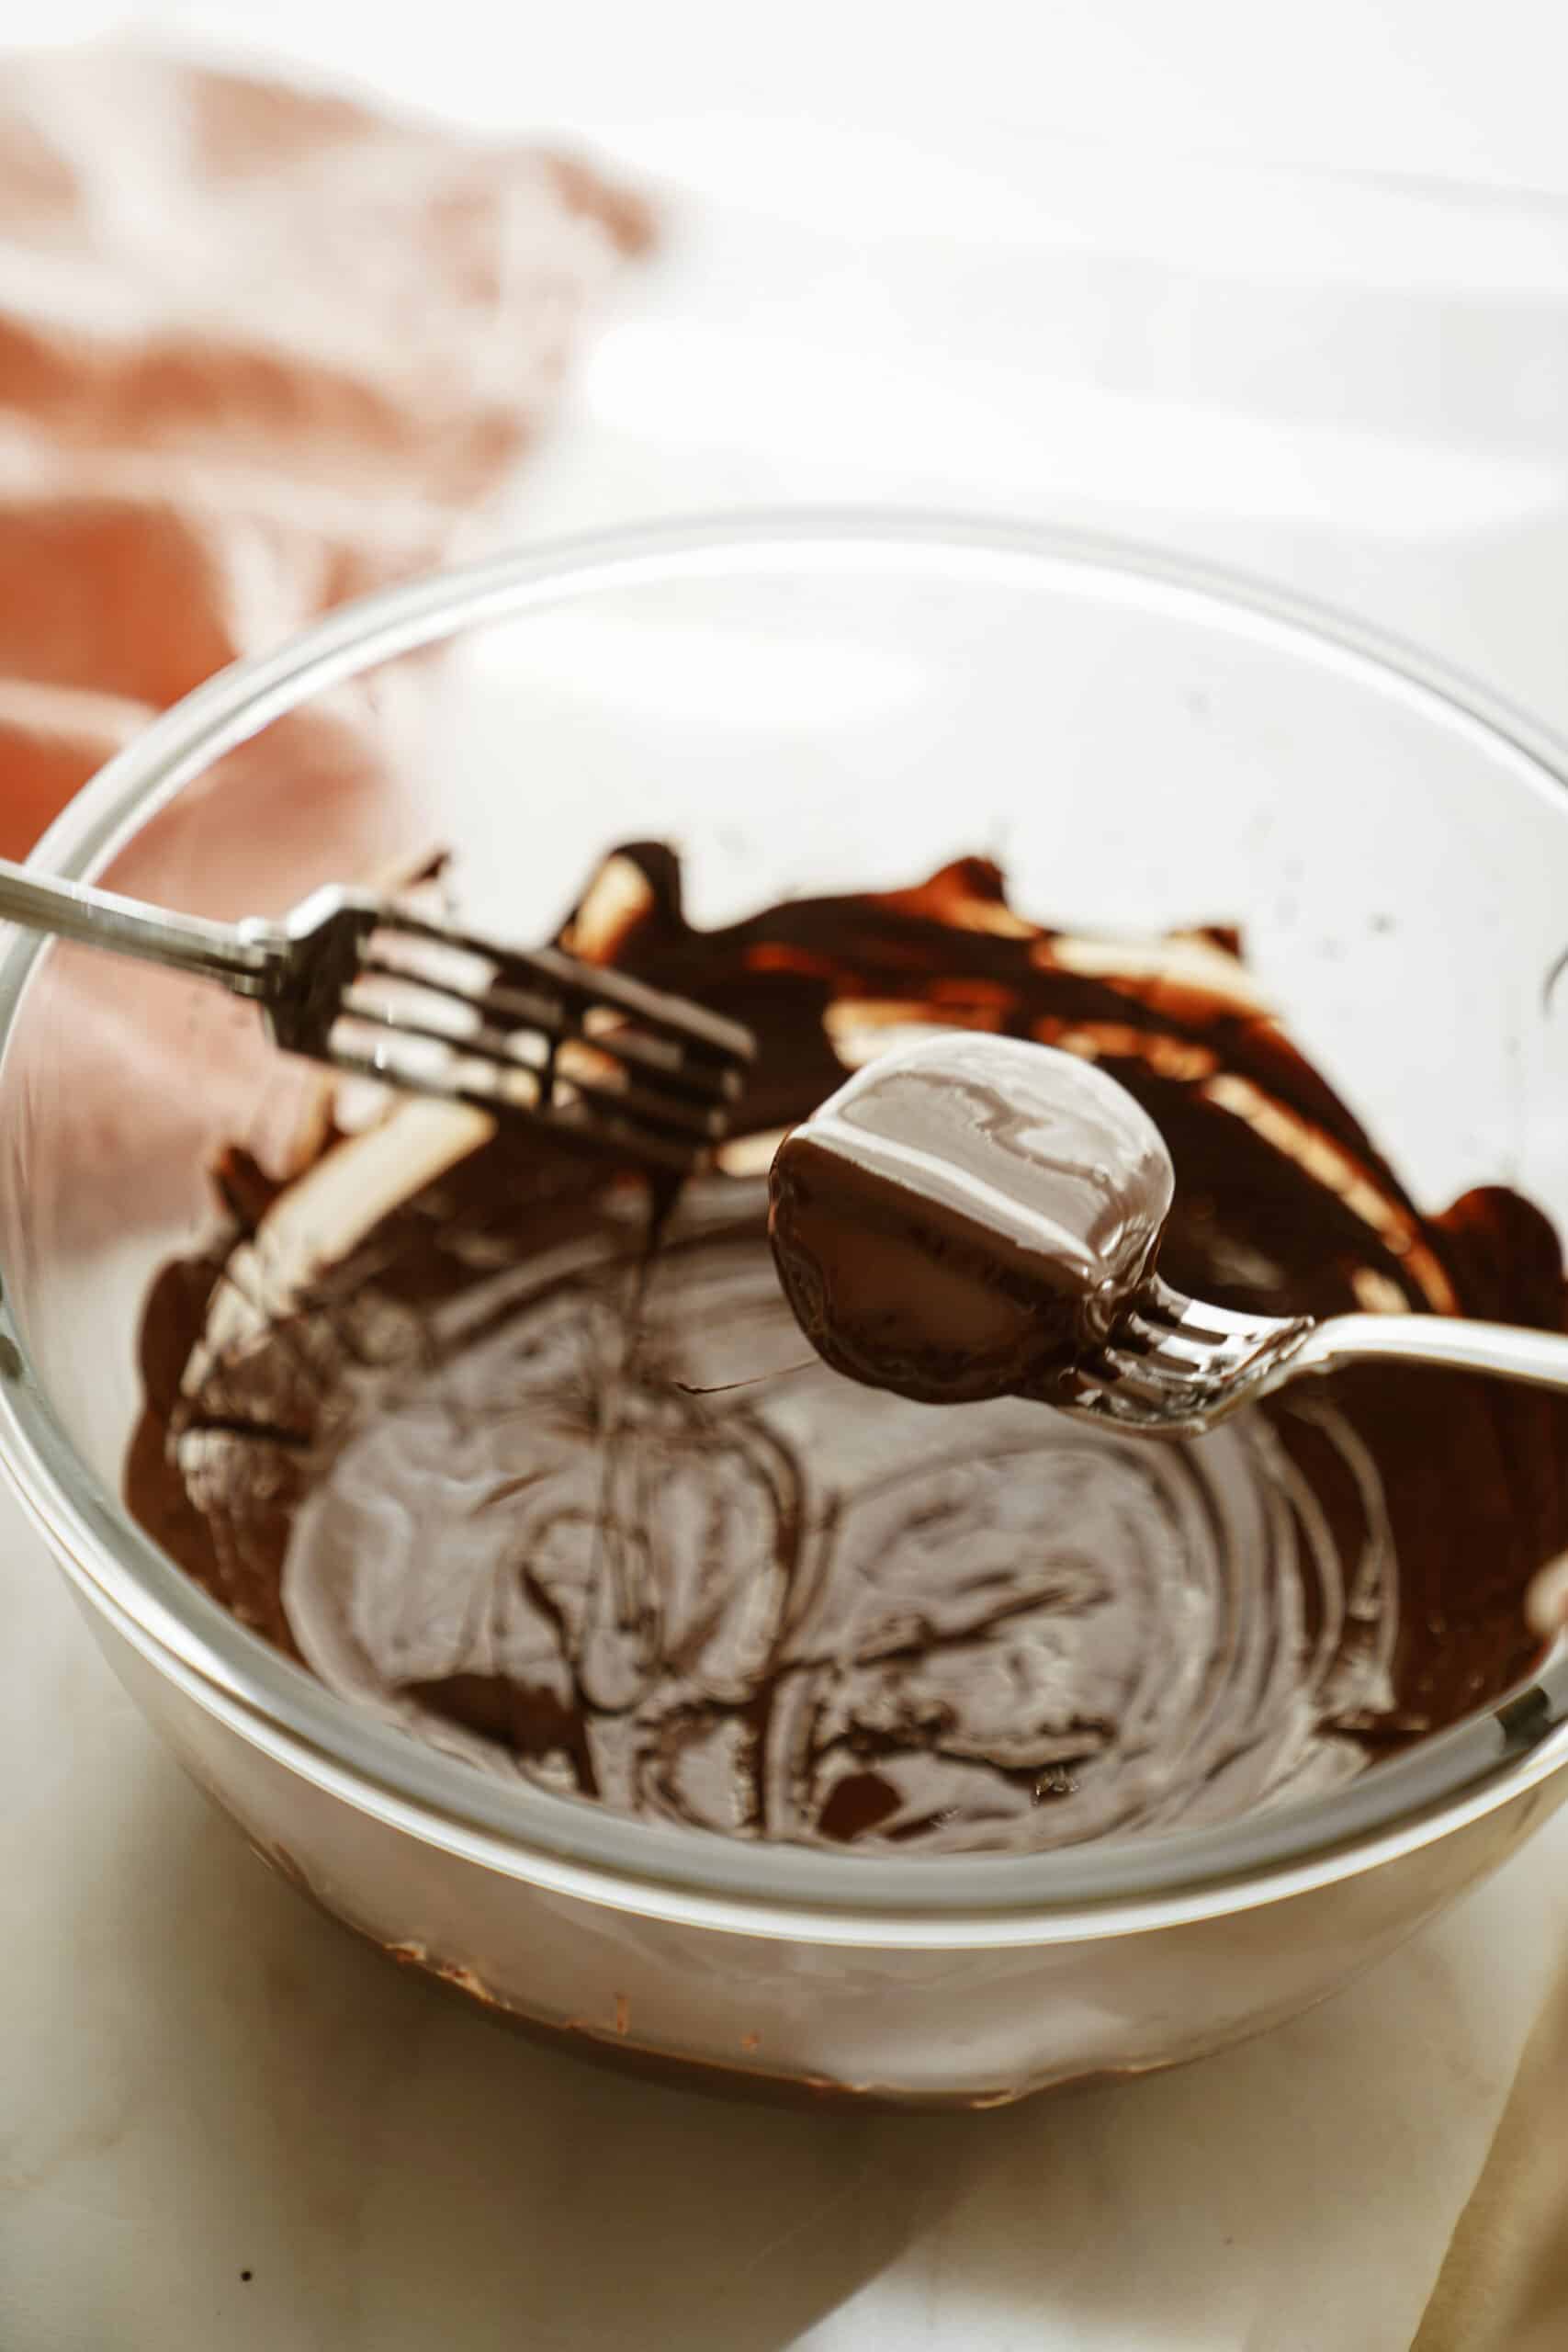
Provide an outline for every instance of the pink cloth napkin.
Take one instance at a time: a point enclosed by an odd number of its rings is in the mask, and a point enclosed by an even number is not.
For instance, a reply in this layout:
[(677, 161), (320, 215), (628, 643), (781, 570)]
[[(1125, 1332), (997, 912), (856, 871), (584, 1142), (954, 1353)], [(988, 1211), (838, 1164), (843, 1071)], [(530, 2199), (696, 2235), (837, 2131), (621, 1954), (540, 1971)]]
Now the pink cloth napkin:
[[(566, 156), (533, 147), (486, 145), (346, 101), (111, 47), (7, 58), (0, 84), (0, 854), (20, 854), (73, 790), (149, 718), (237, 654), (273, 644), (340, 599), (439, 560), (540, 427), (586, 305), (624, 256), (647, 243), (650, 223), (639, 201)], [(329, 765), (350, 748), (329, 739), (316, 755)]]
[[(438, 562), (480, 526), (483, 504), (543, 425), (587, 306), (652, 231), (640, 200), (568, 156), (530, 145), (485, 143), (348, 101), (113, 46), (8, 57), (0, 74), (0, 854), (23, 854), (72, 793), (153, 716), (235, 656), (276, 646), (337, 601)], [(167, 976), (66, 948), (53, 955), (10, 1064), (0, 1180), (21, 1193), (39, 1249), (72, 1247), (95, 1227), (164, 1212), (172, 1171), (197, 1169), (215, 1132), (246, 1134), (263, 1157), (288, 1159), (297, 1121), (313, 1114), (309, 1067), (269, 1055), (254, 1012), (205, 989), (171, 1023)], [(421, 758), (431, 665), (401, 663), (277, 720), (160, 816), (109, 872), (117, 888), (229, 918), (280, 910), (309, 877), (368, 878), (410, 839), (399, 789)]]

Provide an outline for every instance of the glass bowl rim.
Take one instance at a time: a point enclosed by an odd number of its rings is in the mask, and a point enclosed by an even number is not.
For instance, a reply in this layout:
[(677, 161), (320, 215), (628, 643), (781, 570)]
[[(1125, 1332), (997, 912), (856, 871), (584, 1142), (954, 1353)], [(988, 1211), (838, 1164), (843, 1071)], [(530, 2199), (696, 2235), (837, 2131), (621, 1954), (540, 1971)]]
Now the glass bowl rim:
[[(494, 1870), (649, 1916), (851, 1943), (899, 1940), (947, 1945), (1056, 1941), (1221, 1916), (1354, 1874), (1445, 1836), (1542, 1783), (1568, 1757), (1568, 1641), (1559, 1641), (1523, 1687), (1337, 1790), (1207, 1828), (1112, 1838), (1026, 1855), (875, 1859), (633, 1820), (581, 1801), (491, 1779), (344, 1702), (212, 1601), (134, 1523), (76, 1450), (29, 1368), (24, 1337), (0, 1280), (0, 1463), (83, 1597), (164, 1676), (265, 1752), (361, 1809)], [(660, 574), (709, 571), (729, 560), (860, 550), (1063, 567), (1172, 591), (1421, 700), (1442, 725), (1472, 727), (1553, 797), (1568, 791), (1568, 744), (1498, 695), (1386, 633), (1270, 583), (1160, 548), (1100, 535), (961, 514), (836, 507), (733, 513), (668, 520), (547, 541), (426, 575), (343, 605), (272, 653), (234, 662), (156, 718), (79, 792), (30, 854), (31, 866), (87, 879), (181, 786), (287, 710), (359, 670), (473, 627)], [(42, 944), (21, 933), (0, 958), (0, 1068)]]

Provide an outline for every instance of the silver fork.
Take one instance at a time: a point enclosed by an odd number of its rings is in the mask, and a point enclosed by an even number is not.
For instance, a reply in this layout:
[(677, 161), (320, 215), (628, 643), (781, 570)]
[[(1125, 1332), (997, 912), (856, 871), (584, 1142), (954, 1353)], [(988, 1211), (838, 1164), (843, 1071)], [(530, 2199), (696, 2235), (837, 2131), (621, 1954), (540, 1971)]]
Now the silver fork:
[(279, 1047), (396, 1089), (467, 1102), (501, 1116), (518, 1115), (626, 1152), (639, 1161), (682, 1171), (727, 1132), (755, 1046), (749, 1031), (700, 1007), (549, 948), (520, 950), (426, 919), (399, 904), (334, 888), (319, 890), (278, 923), (252, 918), (231, 926), (161, 910), (100, 889), (44, 878), (0, 859), (0, 919), (216, 982), (254, 1003)]
[(1073, 1365), (1049, 1401), (1129, 1431), (1175, 1437), (1196, 1435), (1298, 1378), (1330, 1373), (1359, 1362), (1403, 1362), (1482, 1374), (1517, 1383), (1568, 1391), (1568, 1337), (1506, 1325), (1434, 1315), (1349, 1314), (1320, 1320), (1249, 1316), (1192, 1300), (1156, 1277), (1143, 1287), (1114, 1326), (1108, 1344)]

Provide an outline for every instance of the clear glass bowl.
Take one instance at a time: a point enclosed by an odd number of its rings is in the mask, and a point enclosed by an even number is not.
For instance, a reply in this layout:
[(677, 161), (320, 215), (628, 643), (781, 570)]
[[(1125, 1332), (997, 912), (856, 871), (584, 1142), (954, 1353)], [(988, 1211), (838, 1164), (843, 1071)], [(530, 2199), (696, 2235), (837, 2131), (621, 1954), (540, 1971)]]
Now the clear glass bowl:
[[(716, 922), (787, 890), (890, 886), (964, 851), (998, 855), (1021, 909), (1089, 928), (1240, 921), (1269, 994), (1430, 1207), (1480, 1181), (1515, 1182), (1568, 1226), (1568, 991), (1547, 988), (1568, 933), (1565, 754), (1527, 722), (1340, 620), (1141, 551), (984, 523), (799, 515), (658, 528), (514, 555), (348, 607), (275, 657), (226, 672), (152, 727), (60, 819), (34, 862), (209, 913), (269, 912), (416, 838), (450, 844), (479, 921), (543, 933), (608, 843), (657, 833), (684, 852), (694, 918)], [(496, 1782), (351, 1710), (214, 1606), (128, 1519), (117, 1496), (138, 1400), (135, 1319), (152, 1269), (201, 1228), (208, 1144), (276, 1134), (297, 1078), (264, 1047), (247, 1011), (190, 983), (15, 937), (0, 967), (0, 1423), (6, 1460), (118, 1672), (153, 1724), (261, 1849), (361, 1933), (497, 2008), (597, 2049), (769, 2086), (988, 2105), (1061, 2081), (1176, 2062), (1302, 2007), (1385, 1950), (1505, 1857), (1566, 1794), (1568, 1663), (1554, 1652), (1530, 1687), (1335, 1792), (1221, 1826), (1027, 1856), (905, 1860), (732, 1843)], [(397, 743), (396, 773), (344, 755), (372, 731)], [(444, 643), (438, 676), (412, 656)]]

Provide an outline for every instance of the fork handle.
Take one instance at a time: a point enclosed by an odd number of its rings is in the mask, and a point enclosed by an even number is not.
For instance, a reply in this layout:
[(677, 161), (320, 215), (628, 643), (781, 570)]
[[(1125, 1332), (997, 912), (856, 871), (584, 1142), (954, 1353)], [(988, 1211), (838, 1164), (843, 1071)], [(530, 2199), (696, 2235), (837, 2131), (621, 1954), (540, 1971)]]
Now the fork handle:
[(1480, 1374), (1517, 1383), (1568, 1392), (1568, 1336), (1503, 1324), (1432, 1315), (1356, 1314), (1329, 1318), (1314, 1326), (1287, 1357), (1288, 1376), (1334, 1371), (1360, 1361), (1401, 1361)]
[(228, 925), (165, 910), (107, 891), (74, 883), (44, 878), (17, 865), (0, 858), (0, 920), (222, 983), (240, 997), (270, 997), (282, 974), (288, 946), (285, 936), (262, 922)]

